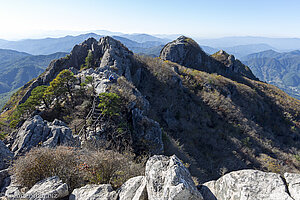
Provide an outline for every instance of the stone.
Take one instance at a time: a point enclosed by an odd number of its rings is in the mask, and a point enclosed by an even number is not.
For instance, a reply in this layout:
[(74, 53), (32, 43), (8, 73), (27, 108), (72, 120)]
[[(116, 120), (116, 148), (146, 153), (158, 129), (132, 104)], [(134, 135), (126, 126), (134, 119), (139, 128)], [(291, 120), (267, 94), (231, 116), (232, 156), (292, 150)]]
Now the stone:
[(59, 120), (55, 120), (51, 123), (43, 120), (39, 115), (37, 115), (25, 121), (21, 128), (19, 130), (14, 139), (14, 142), (12, 146), (12, 150), (16, 155), (21, 154), (28, 151), (33, 147), (39, 146), (48, 147), (54, 147), (58, 145), (76, 146), (77, 144), (76, 138), (73, 137), (71, 129), (66, 126), (63, 122)]
[(119, 190), (119, 200), (140, 200), (147, 199), (146, 188), (146, 180), (144, 176), (139, 176), (130, 179), (123, 184)]
[(134, 131), (134, 140), (135, 140), (142, 145), (145, 145), (151, 154), (159, 154), (163, 153), (163, 148), (162, 134), (161, 129), (159, 123), (153, 120), (148, 118), (148, 117), (143, 115), (143, 113), (140, 109), (136, 108), (132, 110), (133, 129)]
[(147, 190), (148, 198), (152, 200), (180, 200), (184, 199), (189, 200), (203, 200), (202, 196), (196, 187), (187, 168), (183, 165), (181, 161), (174, 155), (170, 157), (161, 155), (152, 156), (148, 161), (147, 160), (145, 174), (147, 185)]
[(118, 195), (112, 188), (110, 184), (96, 185), (95, 185), (90, 184), (85, 186), (74, 190), (70, 196), (69, 199), (70, 200), (111, 200), (117, 200), (118, 196)]
[(30, 190), (26, 192), (23, 196), (29, 200), (37, 200), (35, 199), (42, 200), (50, 200), (59, 199), (65, 197), (69, 195), (68, 186), (67, 184), (62, 182), (57, 176), (54, 176), (40, 181), (33, 186)]
[(0, 141), (0, 170), (7, 168), (10, 160), (13, 158), (13, 154), (1, 140)]
[(300, 174), (289, 173), (285, 173), (284, 176), (286, 182), (288, 187), (289, 192), (291, 196), (294, 200), (300, 200)]
[(213, 200), (217, 199), (224, 200), (235, 200), (254, 199), (261, 200), (259, 199), (270, 200), (293, 200), (286, 191), (286, 186), (284, 182), (281, 178), (279, 174), (273, 173), (268, 173), (256, 170), (252, 170), (247, 170), (235, 171), (227, 174), (215, 181), (211, 181), (203, 184), (205, 186), (201, 188), (201, 192), (205, 200)]

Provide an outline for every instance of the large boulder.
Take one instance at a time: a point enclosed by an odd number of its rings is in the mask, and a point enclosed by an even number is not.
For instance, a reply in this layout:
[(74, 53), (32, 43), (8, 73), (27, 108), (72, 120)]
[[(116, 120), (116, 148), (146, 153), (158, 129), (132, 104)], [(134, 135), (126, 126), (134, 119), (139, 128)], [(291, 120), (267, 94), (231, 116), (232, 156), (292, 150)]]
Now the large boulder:
[(286, 183), (288, 187), (289, 192), (291, 196), (294, 200), (300, 200), (300, 174), (289, 173), (285, 173), (284, 176)]
[(58, 177), (54, 176), (41, 181), (37, 183), (27, 192), (23, 195), (26, 199), (31, 200), (37, 200), (35, 199), (42, 200), (49, 200), (60, 199), (69, 195), (68, 186), (67, 184), (62, 182)]
[(174, 155), (170, 157), (160, 155), (155, 155), (148, 160), (146, 165), (145, 176), (146, 177), (148, 198), (152, 200), (180, 200), (184, 199), (189, 200), (203, 200), (202, 196), (196, 187), (187, 168), (183, 165), (181, 161)]
[(146, 180), (144, 176), (139, 176), (130, 179), (123, 184), (119, 190), (119, 200), (142, 200), (147, 199), (146, 186)]
[(13, 153), (8, 149), (4, 143), (0, 140), (0, 170), (1, 170), (7, 167), (8, 165), (9, 160), (11, 160), (13, 156)]
[(39, 145), (45, 147), (54, 147), (58, 145), (62, 145), (75, 146), (78, 144), (77, 139), (73, 137), (71, 129), (66, 126), (62, 121), (55, 120), (51, 123), (43, 120), (39, 115), (37, 115), (25, 121), (21, 128), (19, 130), (17, 134), (14, 139), (14, 142), (12, 146), (12, 151), (16, 154), (23, 153), (30, 150), (31, 148)]
[(70, 194), (69, 200), (110, 200), (117, 200), (118, 196), (118, 195), (113, 189), (110, 184), (96, 185), (91, 185), (91, 184), (74, 190), (71, 195)]
[(153, 120), (148, 118), (147, 116), (143, 115), (143, 111), (137, 108), (134, 108), (132, 112), (132, 117), (134, 134), (134, 138), (135, 142), (147, 148), (151, 154), (159, 154), (163, 153), (163, 149), (162, 132), (159, 123)]
[(201, 188), (201, 192), (205, 200), (214, 200), (218, 199), (223, 200), (242, 200), (246, 199), (269, 200), (292, 200), (286, 190), (286, 186), (279, 174), (273, 173), (268, 173), (256, 170), (242, 170), (229, 173), (220, 178), (216, 181), (212, 181), (205, 183), (203, 187)]
[(239, 61), (235, 60), (234, 56), (230, 55), (221, 58), (221, 54), (223, 55), (224, 51), (220, 51), (215, 54), (211, 56), (207, 55), (201, 48), (197, 43), (197, 42), (190, 38), (184, 36), (180, 36), (180, 37), (173, 41), (165, 45), (160, 54), (160, 58), (163, 60), (170, 61), (177, 63), (186, 67), (208, 72), (209, 73), (217, 73), (227, 77), (233, 78), (236, 75), (240, 75), (245, 76), (251, 79), (258, 80), (256, 78), (248, 67), (244, 65)]

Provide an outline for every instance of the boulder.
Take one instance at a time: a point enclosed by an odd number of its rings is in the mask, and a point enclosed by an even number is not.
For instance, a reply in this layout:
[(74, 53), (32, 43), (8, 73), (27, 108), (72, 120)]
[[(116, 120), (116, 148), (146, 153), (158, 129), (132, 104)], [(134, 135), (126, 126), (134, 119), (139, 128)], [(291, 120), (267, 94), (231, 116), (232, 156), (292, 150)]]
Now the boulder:
[(134, 139), (137, 143), (147, 147), (147, 148), (151, 154), (159, 154), (163, 153), (163, 149), (162, 132), (159, 123), (143, 115), (143, 111), (137, 108), (136, 108), (132, 110), (132, 116), (134, 135)]
[(195, 68), (193, 69), (203, 70), (211, 72), (210, 67), (212, 60), (200, 47), (195, 41), (190, 38), (184, 36), (180, 36), (180, 37), (173, 41), (165, 45), (163, 49), (161, 50), (160, 57), (163, 60), (168, 60), (179, 64), (189, 68)]
[(289, 173), (285, 173), (284, 176), (286, 182), (288, 187), (289, 192), (291, 196), (294, 200), (300, 200), (300, 174)]
[(69, 195), (68, 186), (67, 184), (62, 182), (58, 177), (54, 176), (40, 181), (33, 186), (30, 190), (26, 192), (23, 196), (29, 200), (36, 200), (34, 199), (43, 200), (50, 200), (59, 199), (65, 197)]
[(4, 168), (8, 167), (8, 163), (13, 157), (13, 153), (8, 149), (4, 143), (0, 140), (0, 170), (4, 169)]
[(37, 115), (25, 121), (21, 128), (19, 130), (15, 137), (14, 142), (12, 146), (12, 150), (15, 154), (15, 155), (23, 153), (30, 150), (33, 147), (37, 146), (50, 147), (54, 147), (58, 145), (63, 145), (76, 146), (78, 142), (77, 142), (76, 138), (73, 137), (71, 129), (66, 126), (63, 122), (59, 120), (55, 120), (51, 123), (43, 120), (39, 115)]
[(216, 181), (212, 181), (205, 183), (203, 187), (201, 188), (201, 192), (205, 200), (214, 200), (218, 199), (223, 200), (235, 200), (254, 199), (261, 200), (259, 199), (268, 200), (293, 200), (286, 191), (286, 186), (279, 174), (273, 173), (268, 173), (256, 170), (241, 170), (229, 173), (223, 176)]
[(146, 164), (145, 176), (146, 178), (147, 190), (148, 198), (152, 200), (180, 200), (184, 199), (189, 200), (203, 200), (202, 196), (196, 187), (187, 168), (183, 165), (181, 161), (174, 155), (170, 157), (159, 155), (155, 155), (148, 160)]
[(139, 176), (130, 179), (123, 184), (119, 190), (119, 200), (140, 200), (147, 199), (146, 188), (146, 180), (144, 176)]
[(110, 200), (117, 200), (118, 196), (118, 195), (112, 188), (110, 184), (96, 185), (91, 185), (91, 184), (74, 190), (71, 195), (70, 194), (69, 200)]

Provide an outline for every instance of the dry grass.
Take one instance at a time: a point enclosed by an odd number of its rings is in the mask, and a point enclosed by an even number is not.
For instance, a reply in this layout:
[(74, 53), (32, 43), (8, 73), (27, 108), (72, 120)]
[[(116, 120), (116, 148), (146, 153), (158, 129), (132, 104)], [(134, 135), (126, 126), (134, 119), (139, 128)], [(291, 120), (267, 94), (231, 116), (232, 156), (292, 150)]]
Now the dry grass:
[(75, 188), (77, 188), (89, 183), (102, 184), (110, 183), (115, 188), (117, 188), (130, 178), (139, 175), (143, 172), (143, 165), (135, 163), (132, 156), (122, 154), (112, 151), (96, 151), (78, 150), (74, 148), (61, 146), (54, 149), (46, 148), (36, 148), (27, 153), (26, 155), (19, 158), (14, 162), (12, 172), (15, 176), (18, 183), (25, 187), (31, 188), (35, 183), (48, 177), (57, 176), (69, 185), (71, 191)]

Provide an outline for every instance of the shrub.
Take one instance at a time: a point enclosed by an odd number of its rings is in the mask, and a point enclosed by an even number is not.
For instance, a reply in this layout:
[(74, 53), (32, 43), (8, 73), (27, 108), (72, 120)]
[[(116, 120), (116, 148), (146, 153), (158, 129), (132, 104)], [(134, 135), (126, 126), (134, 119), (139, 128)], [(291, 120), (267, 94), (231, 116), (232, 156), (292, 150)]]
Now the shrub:
[(13, 165), (12, 171), (16, 178), (16, 180), (21, 186), (30, 188), (39, 181), (52, 176), (58, 176), (61, 180), (69, 185), (70, 191), (74, 189), (90, 183), (101, 184), (110, 183), (113, 187), (117, 188), (130, 178), (141, 174), (143, 168), (140, 164), (136, 164), (131, 156), (118, 153), (111, 151), (98, 151), (78, 150), (74, 148), (61, 146), (54, 149), (50, 148), (37, 148), (33, 149), (25, 155), (18, 158)]

